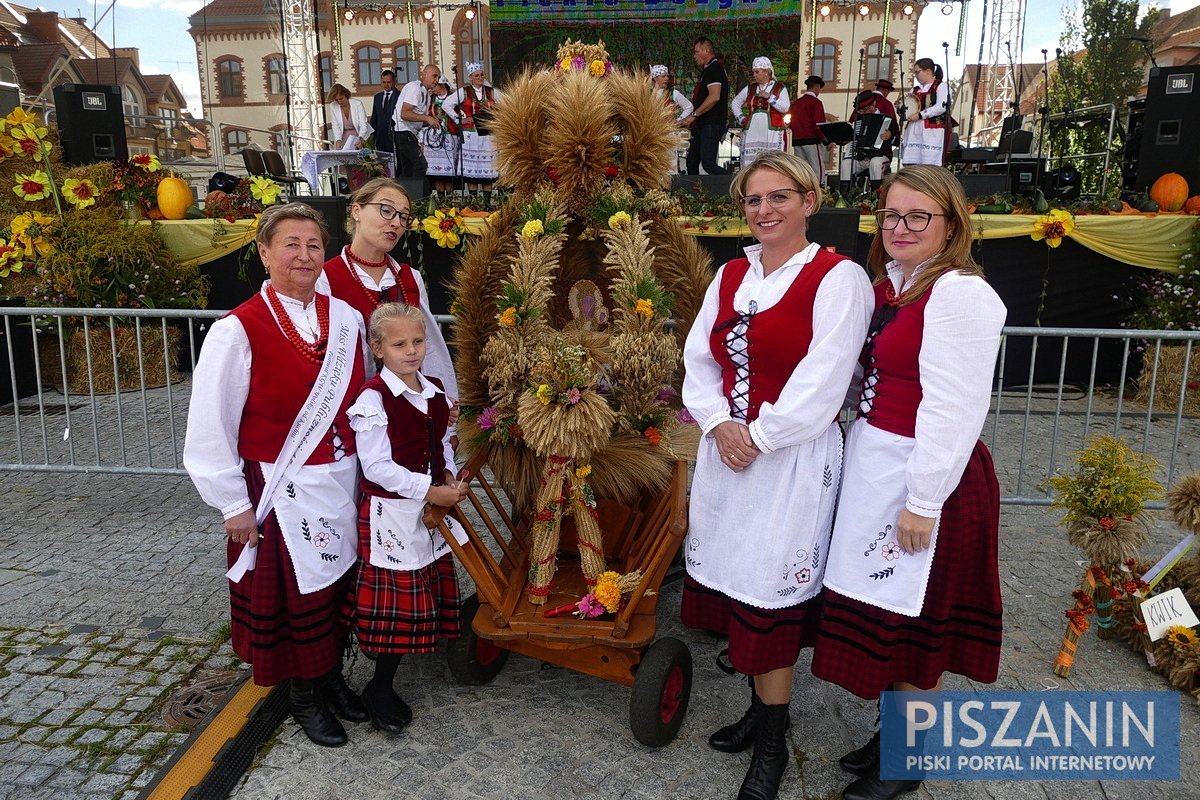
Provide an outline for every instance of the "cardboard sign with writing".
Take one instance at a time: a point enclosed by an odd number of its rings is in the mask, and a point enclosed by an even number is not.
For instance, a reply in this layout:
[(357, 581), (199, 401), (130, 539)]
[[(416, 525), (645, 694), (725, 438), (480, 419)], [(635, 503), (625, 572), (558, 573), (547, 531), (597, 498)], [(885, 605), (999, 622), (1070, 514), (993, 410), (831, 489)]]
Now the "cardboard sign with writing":
[(1200, 620), (1188, 603), (1179, 587), (1149, 598), (1141, 603), (1141, 611), (1151, 641), (1157, 641), (1165, 635), (1168, 629), (1173, 626), (1193, 627), (1200, 624)]

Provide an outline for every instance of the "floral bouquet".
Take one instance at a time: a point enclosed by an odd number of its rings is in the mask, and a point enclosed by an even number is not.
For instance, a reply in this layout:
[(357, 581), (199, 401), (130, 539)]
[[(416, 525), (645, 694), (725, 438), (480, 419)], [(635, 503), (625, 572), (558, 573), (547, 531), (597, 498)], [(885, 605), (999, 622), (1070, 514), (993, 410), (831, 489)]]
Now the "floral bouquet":
[(435, 240), (436, 244), (440, 247), (451, 249), (458, 247), (466, 231), (464, 219), (459, 213), (457, 207), (432, 210), (430, 214), (421, 221), (421, 226), (425, 233)]
[(596, 44), (587, 44), (568, 39), (558, 48), (555, 64), (555, 72), (586, 72), (596, 78), (604, 77), (613, 71), (613, 65), (602, 40), (598, 40)]
[(157, 186), (162, 177), (162, 166), (158, 156), (151, 154), (138, 154), (127, 160), (118, 160), (114, 162), (112, 191), (116, 194), (122, 204), (127, 206), (136, 205), (144, 212), (149, 210), (155, 204)]
[(598, 576), (592, 589), (578, 601), (546, 610), (542, 616), (550, 618), (572, 614), (582, 619), (596, 619), (606, 615), (618, 613), (626, 604), (631, 593), (637, 588), (644, 574), (639, 570), (624, 574), (609, 570), (603, 572)]
[(251, 176), (250, 178), (241, 180), (231, 193), (212, 191), (205, 200), (204, 215), (216, 219), (224, 219), (230, 222), (240, 219), (251, 219), (262, 213), (265, 207), (278, 203), (283, 190), (278, 183), (265, 176)]

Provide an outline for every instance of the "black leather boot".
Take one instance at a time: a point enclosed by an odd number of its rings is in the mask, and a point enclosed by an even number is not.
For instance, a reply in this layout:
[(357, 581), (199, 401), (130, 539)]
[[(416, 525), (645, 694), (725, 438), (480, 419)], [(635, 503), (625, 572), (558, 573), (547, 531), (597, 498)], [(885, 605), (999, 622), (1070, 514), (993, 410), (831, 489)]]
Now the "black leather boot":
[(739, 791), (738, 800), (775, 800), (781, 780), (789, 759), (786, 732), (789, 715), (789, 704), (773, 705), (762, 704), (760, 723), (751, 764)]
[[(748, 680), (752, 702), (744, 715), (738, 721), (722, 727), (709, 736), (708, 742), (711, 747), (721, 752), (732, 753), (742, 752), (752, 746), (757, 736), (759, 719), (764, 706), (756, 694), (752, 675)], [(788, 717), (788, 727), (790, 727), (790, 717)]]
[(292, 679), (289, 691), (289, 708), (295, 720), (314, 743), (324, 747), (340, 747), (348, 741), (345, 729), (316, 693), (315, 681), (304, 679)]
[(844, 755), (839, 761), (841, 768), (847, 772), (860, 776), (877, 775), (880, 761), (880, 733), (877, 729), (870, 740), (863, 746)]
[(355, 693), (347, 683), (339, 667), (318, 681), (318, 687), (320, 696), (335, 714), (339, 718), (348, 722), (359, 723), (367, 721), (369, 717), (366, 708), (358, 694)]
[(362, 697), (372, 723), (375, 728), (387, 734), (398, 734), (402, 732), (407, 722), (411, 721), (411, 710), (391, 687), (380, 689), (371, 681), (365, 688)]
[(906, 793), (916, 790), (921, 784), (922, 780), (881, 780), (878, 773), (862, 777), (852, 783), (843, 790), (843, 800), (892, 800)]

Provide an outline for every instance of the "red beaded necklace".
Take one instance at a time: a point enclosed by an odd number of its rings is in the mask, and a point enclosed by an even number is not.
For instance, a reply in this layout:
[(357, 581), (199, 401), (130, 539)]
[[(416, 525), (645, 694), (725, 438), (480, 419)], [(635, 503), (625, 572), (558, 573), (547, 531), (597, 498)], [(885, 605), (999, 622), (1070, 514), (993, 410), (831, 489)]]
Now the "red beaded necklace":
[(316, 312), (319, 328), (317, 342), (309, 343), (302, 337), (287, 313), (273, 286), (268, 286), (266, 292), (268, 303), (274, 312), (285, 337), (303, 358), (319, 366), (323, 361), (328, 341), (329, 325), (329, 310), (327, 297), (315, 294)]
[(383, 258), (377, 262), (368, 261), (357, 255), (347, 245), (346, 252), (348, 257), (357, 263), (367, 268), (379, 268), (387, 264), (388, 258), (386, 252)]
[(411, 304), (402, 283), (400, 273), (390, 262), (389, 258), (386, 253), (382, 262), (374, 263), (365, 261), (357, 257), (347, 245), (346, 250), (349, 272), (362, 292), (373, 304), (378, 305), (384, 301), (384, 294), (385, 290), (377, 292), (370, 289), (366, 286), (353, 263), (369, 268), (377, 268), (384, 265), (392, 275), (400, 302), (407, 304)]

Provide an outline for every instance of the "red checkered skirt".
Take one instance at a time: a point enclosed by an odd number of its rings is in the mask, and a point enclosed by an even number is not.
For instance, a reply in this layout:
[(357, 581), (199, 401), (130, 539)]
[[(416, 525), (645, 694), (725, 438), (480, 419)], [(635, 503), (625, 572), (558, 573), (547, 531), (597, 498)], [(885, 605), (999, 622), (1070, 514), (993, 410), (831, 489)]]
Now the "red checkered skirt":
[[(259, 685), (275, 685), (291, 678), (312, 679), (326, 675), (337, 666), (340, 648), (348, 631), (338, 614), (353, 586), (353, 568), (330, 587), (308, 594), (300, 594), (294, 569), (276, 517), (272, 511), (261, 526), (256, 565), (237, 583), (230, 581), (232, 647), (238, 656), (253, 667), (253, 681)], [(265, 485), (258, 462), (246, 461), (244, 471), (251, 504), (257, 506)], [(233, 567), (245, 545), (230, 542), (227, 546), (227, 567)]]
[(747, 675), (756, 675), (795, 665), (802, 648), (814, 646), (820, 611), (819, 596), (793, 606), (775, 609), (762, 609), (729, 597), (723, 593), (700, 584), (689, 575), (685, 578), (681, 606), (681, 621), (689, 627), (709, 631), (729, 638), (729, 661), (738, 672)]
[(371, 541), (369, 515), (370, 497), (364, 497), (360, 503), (359, 526), (359, 563), (354, 595), (354, 626), (360, 649), (370, 654), (397, 654), (430, 652), (436, 649), (440, 638), (457, 638), (461, 633), (460, 590), (452, 557), (448, 554), (421, 568), (405, 571), (376, 567), (369, 562)]
[(1003, 633), (1002, 602), (998, 573), (999, 488), (989, 450), (978, 441), (959, 484), (943, 506), (937, 544), (921, 615), (912, 617), (890, 612), (826, 589), (823, 594), (824, 606), (812, 666), (813, 675), (838, 684), (864, 699), (875, 699), (896, 680), (931, 689), (945, 672), (953, 672), (985, 684), (996, 681)]

